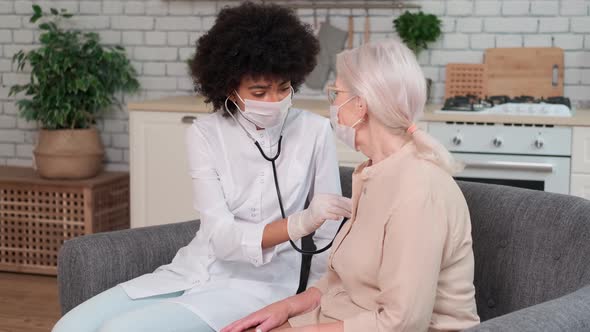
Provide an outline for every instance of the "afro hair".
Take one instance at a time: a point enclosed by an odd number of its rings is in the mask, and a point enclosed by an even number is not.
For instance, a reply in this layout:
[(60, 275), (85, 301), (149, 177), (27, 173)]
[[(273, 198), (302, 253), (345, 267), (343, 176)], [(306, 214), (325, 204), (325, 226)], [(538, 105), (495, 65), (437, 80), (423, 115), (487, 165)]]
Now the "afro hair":
[[(207, 103), (212, 103), (215, 111), (222, 109), (228, 95), (234, 90), (238, 88), (242, 78), (247, 75), (257, 78), (261, 77), (291, 81), (292, 87), (297, 91), (307, 76), (316, 66), (319, 44), (309, 25), (302, 23), (291, 9), (274, 4), (262, 4), (245, 2), (235, 7), (226, 7), (220, 11), (212, 28), (197, 40), (195, 56), (189, 62), (191, 75), (196, 92), (205, 96)], [(229, 102), (230, 111), (235, 111), (235, 106)]]

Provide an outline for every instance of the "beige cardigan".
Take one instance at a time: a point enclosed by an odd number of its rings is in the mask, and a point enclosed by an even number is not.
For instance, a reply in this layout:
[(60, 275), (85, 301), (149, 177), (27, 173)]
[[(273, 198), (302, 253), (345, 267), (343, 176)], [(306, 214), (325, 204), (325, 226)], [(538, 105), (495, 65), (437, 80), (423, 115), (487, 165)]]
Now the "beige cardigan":
[(344, 321), (344, 331), (443, 331), (464, 329), (479, 323), (474, 296), (475, 292), (473, 284), (474, 263), (469, 212), (463, 195), (451, 176), (431, 162), (419, 158), (414, 144), (410, 142), (395, 154), (372, 166), (367, 162), (360, 165), (353, 174), (352, 217), (337, 236), (330, 255), (326, 274), (314, 286), (322, 291), (321, 305), (312, 311), (288, 320), (293, 327), (338, 321)]

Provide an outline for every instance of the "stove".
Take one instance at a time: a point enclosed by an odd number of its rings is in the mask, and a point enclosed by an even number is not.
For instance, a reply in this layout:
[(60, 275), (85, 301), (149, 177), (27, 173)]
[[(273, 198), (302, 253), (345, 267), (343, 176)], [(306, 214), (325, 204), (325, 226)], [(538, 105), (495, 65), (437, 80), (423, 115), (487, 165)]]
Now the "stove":
[(454, 97), (446, 100), (443, 108), (435, 113), (454, 113), (459, 114), (474, 113), (474, 120), (469, 122), (459, 121), (432, 122), (428, 123), (428, 132), (448, 149), (456, 158), (464, 163), (465, 169), (455, 176), (458, 180), (500, 184), (565, 194), (569, 194), (572, 129), (548, 124), (512, 123), (508, 117), (505, 122), (481, 122), (475, 119), (479, 114), (546, 116), (563, 117), (572, 116), (570, 100), (564, 97), (536, 98), (529, 96), (491, 96), (483, 99), (476, 96), (467, 95)]
[(468, 95), (464, 96), (457, 96), (446, 99), (444, 105), (441, 110), (434, 111), (437, 113), (459, 113), (464, 114), (468, 112), (476, 114), (511, 115), (570, 117), (572, 116), (571, 103), (568, 97), (559, 97), (537, 98), (530, 96), (521, 96), (511, 97), (502, 95), (500, 96), (491, 96), (483, 99), (473, 95)]

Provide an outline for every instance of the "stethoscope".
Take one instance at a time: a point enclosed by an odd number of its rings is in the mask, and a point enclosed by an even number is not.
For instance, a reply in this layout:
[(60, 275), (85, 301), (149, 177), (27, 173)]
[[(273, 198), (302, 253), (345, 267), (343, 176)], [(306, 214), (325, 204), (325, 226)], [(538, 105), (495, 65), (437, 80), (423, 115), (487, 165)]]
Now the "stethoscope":
[[(243, 130), (246, 134), (253, 142), (264, 159), (272, 163), (274, 182), (282, 218), (285, 219), (287, 218), (284, 210), (282, 198), (278, 181), (276, 166), (276, 161), (279, 157), (281, 152), (281, 145), (283, 137), (282, 134), (290, 108), (283, 119), (283, 123), (281, 127), (279, 139), (277, 145), (277, 151), (273, 157), (269, 157), (264, 151), (259, 143), (248, 131), (234, 116), (229, 110), (227, 104), (229, 97), (225, 101), (225, 110)], [(304, 255), (310, 256), (322, 253), (331, 248), (338, 233), (348, 220), (348, 218), (344, 218), (340, 225), (336, 234), (330, 243), (323, 248), (316, 250), (305, 250), (298, 247), (290, 238), (289, 241), (294, 250)]]

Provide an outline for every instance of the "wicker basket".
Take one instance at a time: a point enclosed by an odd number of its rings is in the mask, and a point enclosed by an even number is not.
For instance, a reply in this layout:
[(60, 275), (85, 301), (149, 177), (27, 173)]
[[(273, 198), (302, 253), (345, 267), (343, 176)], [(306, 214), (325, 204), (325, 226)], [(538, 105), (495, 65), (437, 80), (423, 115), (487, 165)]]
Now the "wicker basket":
[(445, 99), (457, 96), (474, 95), (483, 98), (487, 96), (487, 68), (485, 64), (468, 64), (452, 63), (446, 65)]
[(94, 177), (101, 171), (104, 154), (104, 149), (98, 132), (95, 127), (88, 129), (39, 130), (39, 134), (38, 143), (33, 153), (38, 174), (42, 177), (50, 179), (82, 179)]
[(104, 172), (93, 179), (69, 181), (51, 180), (41, 179), (31, 168), (11, 167), (0, 167), (0, 270), (7, 271), (55, 275), (57, 271), (57, 254), (64, 241), (79, 236), (94, 233), (129, 228), (129, 173), (113, 172)]

